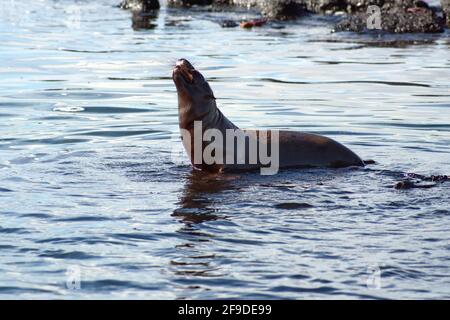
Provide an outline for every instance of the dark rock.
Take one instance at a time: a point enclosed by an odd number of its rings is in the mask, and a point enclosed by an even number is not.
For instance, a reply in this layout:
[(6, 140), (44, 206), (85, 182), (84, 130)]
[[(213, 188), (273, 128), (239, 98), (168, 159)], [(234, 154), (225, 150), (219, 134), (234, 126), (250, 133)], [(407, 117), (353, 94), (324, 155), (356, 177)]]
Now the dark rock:
[[(415, 33), (419, 32), (428, 33), (434, 33), (443, 31), (445, 21), (436, 14), (436, 9), (429, 7), (427, 3), (421, 0), (167, 0), (168, 5), (174, 7), (184, 7), (212, 5), (216, 9), (239, 6), (248, 9), (253, 8), (260, 11), (262, 15), (269, 19), (282, 20), (292, 19), (303, 15), (307, 13), (334, 14), (339, 12), (349, 14), (349, 16), (341, 21), (335, 28), (336, 31), (350, 31), (361, 32), (369, 30), (367, 22), (369, 17), (373, 17), (373, 14), (367, 14), (368, 7), (374, 5), (378, 6), (381, 10), (380, 18), (381, 22), (380, 30), (393, 33)], [(447, 18), (447, 23), (450, 24), (450, 0), (441, 0), (441, 4), (444, 12)], [(154, 2), (150, 0), (124, 0), (128, 7), (131, 3)]]
[(295, 18), (305, 13), (306, 9), (306, 0), (168, 0), (168, 5), (174, 7), (189, 7), (195, 5), (201, 6), (212, 5), (216, 8), (235, 7), (254, 8), (260, 11), (265, 17), (273, 19), (283, 20)]
[(224, 28), (231, 28), (238, 27), (239, 25), (239, 23), (233, 20), (224, 20), (220, 22), (220, 25)]
[(423, 181), (441, 182), (448, 181), (450, 178), (448, 175), (436, 175), (426, 176), (418, 174), (413, 173), (410, 173), (406, 174), (406, 177), (410, 179), (419, 179)]
[(275, 205), (275, 208), (280, 209), (291, 210), (295, 210), (312, 208), (313, 206), (307, 203), (299, 203), (293, 202), (290, 202), (286, 203), (280, 203)]
[(430, 179), (430, 181), (437, 182), (441, 182), (448, 181), (450, 179), (449, 176), (445, 175), (441, 175), (435, 176), (433, 175), (429, 177)]
[(449, 28), (450, 26), (450, 0), (441, 0), (441, 4), (442, 10), (444, 13), (446, 19), (446, 23)]
[(262, 15), (266, 17), (271, 19), (282, 20), (287, 20), (296, 18), (307, 13), (306, 0), (251, 0), (247, 1), (243, 0), (229, 0), (233, 3), (231, 4), (249, 7), (254, 7), (261, 11)]
[[(417, 188), (425, 188), (425, 189), (434, 187), (438, 185), (438, 183), (443, 183), (449, 181), (450, 177), (447, 175), (434, 175), (428, 176), (412, 173), (405, 174), (406, 179), (396, 183), (394, 186), (395, 189), (401, 190)], [(425, 184), (422, 182), (433, 182), (433, 184)]]
[(158, 16), (157, 11), (154, 10), (154, 12), (147, 13), (143, 12), (135, 11), (132, 12), (132, 28), (135, 30), (149, 29), (153, 29), (157, 27), (157, 25), (155, 22)]
[(200, 6), (212, 5), (214, 1), (215, 0), (168, 0), (167, 2), (168, 6), (175, 7), (183, 7)]
[(120, 3), (119, 7), (123, 9), (128, 9), (137, 12), (148, 12), (160, 9), (160, 4), (158, 0), (125, 0)]
[(410, 189), (415, 187), (415, 183), (409, 180), (404, 180), (406, 181), (401, 181), (396, 183), (394, 186), (395, 189), (400, 190)]
[(123, 9), (130, 10), (132, 11), (132, 27), (134, 30), (147, 29), (152, 29), (157, 26), (154, 22), (158, 15), (158, 11), (160, 8), (160, 4), (158, 0), (125, 0), (120, 3), (119, 7)]
[(410, 180), (405, 180), (403, 181), (397, 182), (394, 186), (395, 189), (400, 190), (405, 190), (417, 188), (426, 189), (428, 189), (436, 186), (436, 184), (420, 184)]
[[(379, 30), (392, 33), (432, 33), (443, 32), (444, 26), (443, 20), (438, 16), (433, 8), (429, 8), (425, 2), (416, 0), (406, 0), (402, 1), (392, 0), (385, 0), (381, 8), (379, 17), (381, 22)], [(347, 31), (362, 32), (371, 29), (379, 29), (374, 27), (370, 22), (374, 15), (363, 11), (358, 13), (351, 15), (344, 19), (335, 26), (335, 31)]]
[(213, 4), (218, 5), (238, 6), (250, 8), (257, 8), (267, 17), (271, 18), (284, 19), (301, 16), (306, 12), (326, 14), (332, 14), (336, 12), (356, 12), (365, 8), (370, 4), (383, 5), (385, 0), (215, 0)]
[(307, 11), (306, 5), (299, 1), (291, 0), (287, 0), (283, 1), (265, 1), (263, 5), (260, 8), (263, 15), (267, 17), (276, 19), (281, 20), (286, 20), (293, 19), (300, 16), (305, 14)]
[[(315, 13), (332, 14), (338, 12), (353, 12), (357, 11), (361, 8), (368, 5), (369, 1), (365, 0), (309, 0), (305, 0), (306, 5), (308, 10)], [(383, 1), (381, 0), (375, 2), (380, 3)]]

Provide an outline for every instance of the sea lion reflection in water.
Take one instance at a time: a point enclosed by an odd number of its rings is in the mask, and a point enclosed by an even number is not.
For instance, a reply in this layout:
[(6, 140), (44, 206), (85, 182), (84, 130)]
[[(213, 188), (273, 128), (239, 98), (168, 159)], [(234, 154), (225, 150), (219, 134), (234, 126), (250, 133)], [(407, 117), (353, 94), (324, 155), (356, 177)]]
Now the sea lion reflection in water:
[[(194, 68), (190, 62), (184, 59), (179, 59), (173, 70), (173, 80), (176, 86), (178, 95), (179, 123), (183, 138), (183, 143), (194, 167), (199, 170), (211, 172), (242, 171), (260, 169), (262, 174), (275, 174), (279, 168), (304, 168), (325, 167), (334, 168), (354, 166), (364, 166), (364, 162), (356, 154), (346, 147), (330, 138), (318, 135), (292, 131), (264, 130), (250, 130), (240, 129), (224, 116), (217, 106), (214, 94), (208, 83), (199, 71)], [(245, 137), (241, 148), (235, 143), (241, 136)], [(214, 161), (204, 156), (209, 153)], [(224, 138), (217, 140), (220, 133)], [(227, 136), (230, 131), (235, 135)], [(257, 149), (252, 148), (257, 145)]]

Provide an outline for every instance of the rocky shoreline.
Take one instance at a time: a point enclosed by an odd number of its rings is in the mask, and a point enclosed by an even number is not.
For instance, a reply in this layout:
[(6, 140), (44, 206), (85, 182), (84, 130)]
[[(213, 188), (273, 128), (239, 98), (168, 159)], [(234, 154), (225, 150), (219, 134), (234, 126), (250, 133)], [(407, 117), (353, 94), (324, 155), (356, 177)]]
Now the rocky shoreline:
[[(296, 19), (307, 14), (333, 15), (342, 17), (335, 27), (333, 31), (365, 32), (375, 30), (390, 33), (436, 33), (443, 32), (446, 27), (450, 27), (450, 0), (440, 0), (441, 6), (433, 7), (421, 0), (167, 0), (167, 5), (171, 7), (178, 7), (189, 8), (195, 6), (208, 6), (215, 10), (232, 10), (237, 7), (258, 10), (265, 19), (272, 20), (285, 20)], [(135, 17), (140, 17), (156, 12), (160, 7), (159, 0), (123, 0), (119, 6), (124, 9), (130, 9)]]
[[(430, 7), (426, 2), (414, 0), (404, 0), (402, 1), (385, 1), (379, 8), (379, 26), (371, 29), (377, 29), (391, 33), (438, 33), (444, 31), (445, 23), (444, 18), (439, 16), (439, 9)], [(375, 14), (369, 13), (363, 11), (350, 15), (341, 21), (336, 26), (336, 31), (346, 31), (361, 32), (370, 29), (370, 22), (374, 22), (375, 18), (371, 19)]]

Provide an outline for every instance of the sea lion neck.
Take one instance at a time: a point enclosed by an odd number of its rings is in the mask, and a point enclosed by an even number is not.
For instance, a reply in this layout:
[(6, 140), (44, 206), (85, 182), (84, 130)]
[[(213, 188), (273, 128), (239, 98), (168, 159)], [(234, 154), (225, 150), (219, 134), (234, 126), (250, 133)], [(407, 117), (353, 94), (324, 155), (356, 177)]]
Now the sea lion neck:
[(180, 128), (189, 130), (193, 128), (195, 121), (201, 121), (205, 123), (205, 124), (210, 123), (212, 119), (217, 118), (219, 111), (216, 105), (216, 101), (209, 101), (205, 104), (199, 104), (194, 101), (185, 101), (184, 97), (179, 97), (178, 111), (179, 113), (179, 124)]

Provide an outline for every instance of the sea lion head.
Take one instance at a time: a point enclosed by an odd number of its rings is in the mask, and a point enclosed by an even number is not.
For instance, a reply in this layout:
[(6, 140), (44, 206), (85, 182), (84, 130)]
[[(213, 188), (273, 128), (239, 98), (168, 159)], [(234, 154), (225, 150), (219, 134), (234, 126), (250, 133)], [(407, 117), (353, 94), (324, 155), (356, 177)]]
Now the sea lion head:
[(178, 95), (178, 99), (180, 119), (180, 125), (184, 128), (196, 120), (200, 120), (210, 112), (216, 108), (215, 98), (212, 90), (208, 83), (200, 72), (194, 68), (188, 60), (184, 59), (179, 59), (174, 67), (172, 77), (176, 87)]

